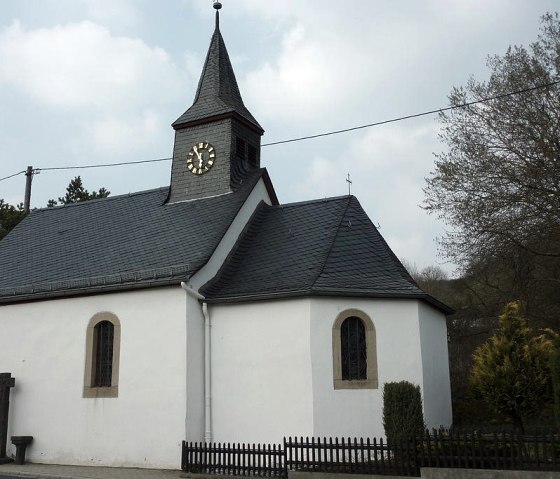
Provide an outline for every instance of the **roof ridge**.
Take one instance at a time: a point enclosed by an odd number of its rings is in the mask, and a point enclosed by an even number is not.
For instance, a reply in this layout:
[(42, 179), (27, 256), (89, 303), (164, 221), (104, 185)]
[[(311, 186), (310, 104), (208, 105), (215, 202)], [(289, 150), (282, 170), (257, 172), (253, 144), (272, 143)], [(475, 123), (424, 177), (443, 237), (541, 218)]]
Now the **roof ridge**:
[(363, 208), (357, 199), (356, 200), (360, 208), (364, 214), (364, 215), (367, 220), (377, 233), (380, 240), (384, 245), (390, 256), (400, 276), (406, 281), (415, 286), (421, 291), (425, 294), (427, 294), (416, 282), (408, 272), (398, 257), (394, 252), (387, 242), (383, 235), (379, 233), (377, 228), (367, 213), (363, 209)]
[(125, 193), (113, 196), (109, 196), (101, 198), (95, 198), (93, 199), (66, 204), (56, 205), (33, 209), (32, 212), (52, 211), (57, 209), (75, 207), (96, 202), (103, 201), (107, 201), (119, 199), (126, 197), (136, 196), (153, 193), (164, 190), (169, 189), (169, 186), (162, 186), (164, 187), (159, 187), (141, 191)]
[[(391, 256), (399, 273), (402, 278), (418, 288), (425, 294), (427, 294), (416, 282), (404, 266), (401, 261), (389, 245), (382, 234), (378, 233), (379, 237), (386, 247), (387, 250)], [(373, 223), (369, 216), (370, 215), (365, 214), (367, 219), (375, 230), (378, 231), (378, 229)]]
[(313, 290), (314, 287), (319, 278), (322, 274), (327, 263), (335, 243), (336, 238), (340, 229), (340, 227), (344, 218), (345, 217), (349, 207), (352, 200), (353, 196), (347, 196), (347, 203), (342, 213), (339, 221), (337, 226), (334, 230), (334, 233), (331, 240), (331, 243), (325, 256), (318, 273), (310, 286), (309, 290)]
[(342, 195), (334, 197), (328, 197), (319, 199), (303, 200), (305, 201), (287, 203), (283, 204), (277, 205), (277, 207), (282, 208), (294, 207), (301, 206), (309, 204), (320, 203), (326, 202), (337, 201), (348, 198), (348, 195)]

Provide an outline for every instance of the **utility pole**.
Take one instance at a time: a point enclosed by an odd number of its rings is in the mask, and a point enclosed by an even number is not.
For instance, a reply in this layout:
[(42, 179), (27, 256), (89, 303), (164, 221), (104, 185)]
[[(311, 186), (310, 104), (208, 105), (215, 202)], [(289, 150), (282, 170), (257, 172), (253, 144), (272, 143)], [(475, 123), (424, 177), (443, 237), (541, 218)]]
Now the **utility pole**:
[(32, 166), (28, 166), (25, 174), (26, 178), (26, 182), (24, 202), (24, 210), (27, 214), (29, 212), (30, 208), (31, 191), (32, 181), (34, 171)]

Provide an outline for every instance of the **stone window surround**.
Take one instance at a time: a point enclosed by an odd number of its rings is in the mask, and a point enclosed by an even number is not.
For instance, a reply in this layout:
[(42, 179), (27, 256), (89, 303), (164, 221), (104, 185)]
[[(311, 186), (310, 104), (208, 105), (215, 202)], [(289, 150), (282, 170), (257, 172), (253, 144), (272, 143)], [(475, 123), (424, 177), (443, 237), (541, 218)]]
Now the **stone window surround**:
[[(118, 398), (118, 393), (119, 366), (120, 358), (120, 349), (121, 327), (119, 319), (115, 314), (108, 312), (101, 312), (96, 314), (90, 319), (86, 333), (86, 350), (84, 379), (83, 398)], [(95, 379), (95, 372), (94, 368), (95, 360), (94, 356), (96, 349), (94, 343), (95, 336), (94, 333), (95, 326), (103, 321), (108, 321), (112, 323), (114, 327), (113, 348), (112, 377), (110, 387), (97, 387), (93, 386)]]
[[(378, 383), (377, 358), (376, 337), (376, 332), (372, 321), (368, 315), (362, 311), (357, 309), (346, 309), (337, 316), (332, 329), (333, 380), (334, 389), (378, 389)], [(341, 329), (342, 323), (349, 317), (358, 317), (363, 323), (365, 328), (367, 361), (367, 379), (363, 380), (342, 380), (342, 373), (341, 346)]]

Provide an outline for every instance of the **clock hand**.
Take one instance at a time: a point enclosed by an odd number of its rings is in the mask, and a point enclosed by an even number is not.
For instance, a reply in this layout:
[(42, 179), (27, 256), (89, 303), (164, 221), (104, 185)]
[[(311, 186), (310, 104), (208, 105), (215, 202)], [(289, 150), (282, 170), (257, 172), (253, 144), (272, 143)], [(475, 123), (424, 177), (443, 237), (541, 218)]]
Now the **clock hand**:
[(202, 157), (200, 153), (198, 151), (197, 147), (195, 146), (194, 145), (193, 150), (197, 156), (200, 162), (202, 162)]

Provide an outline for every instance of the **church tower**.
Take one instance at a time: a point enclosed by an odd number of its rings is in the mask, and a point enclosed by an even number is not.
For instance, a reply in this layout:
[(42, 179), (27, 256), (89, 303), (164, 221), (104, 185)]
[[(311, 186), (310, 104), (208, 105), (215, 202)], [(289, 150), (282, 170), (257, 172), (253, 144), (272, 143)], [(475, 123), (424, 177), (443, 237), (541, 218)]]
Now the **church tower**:
[(242, 183), (243, 179), (260, 168), (260, 151), (261, 137), (264, 131), (257, 121), (244, 105), (226, 47), (219, 28), (219, 18), (220, 2), (215, 2), (216, 16), (215, 28), (199, 82), (193, 105), (171, 125), (175, 130), (175, 137), (170, 192), (168, 202), (171, 203), (224, 194), (234, 191)]

